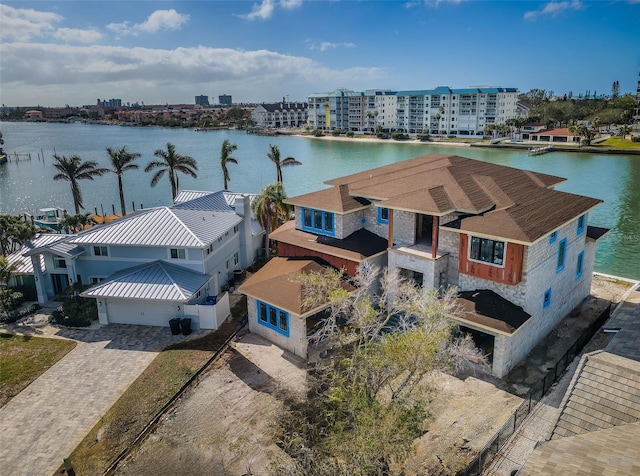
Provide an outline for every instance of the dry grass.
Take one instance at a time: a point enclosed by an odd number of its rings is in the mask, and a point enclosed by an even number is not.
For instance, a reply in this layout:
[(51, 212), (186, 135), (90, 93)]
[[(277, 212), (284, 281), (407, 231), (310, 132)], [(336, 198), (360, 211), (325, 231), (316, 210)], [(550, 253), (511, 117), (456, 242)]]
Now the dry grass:
[(16, 395), (73, 349), (76, 345), (74, 341), (59, 339), (51, 339), (27, 336), (21, 336), (10, 334), (0, 333), (0, 407), (4, 406), (12, 397)]
[(75, 472), (78, 476), (102, 474), (116, 457), (129, 445), (148, 423), (189, 379), (205, 364), (222, 345), (235, 328), (240, 319), (246, 314), (246, 298), (243, 298), (232, 310), (232, 319), (224, 323), (218, 330), (200, 338), (173, 345), (162, 351), (103, 417), (99, 421), (70, 456)]

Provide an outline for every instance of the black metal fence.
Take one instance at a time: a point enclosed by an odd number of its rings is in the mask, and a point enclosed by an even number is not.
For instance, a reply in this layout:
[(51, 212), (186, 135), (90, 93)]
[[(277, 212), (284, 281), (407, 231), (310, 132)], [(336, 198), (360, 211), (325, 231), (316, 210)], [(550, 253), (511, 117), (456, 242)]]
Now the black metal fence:
[(569, 365), (607, 320), (611, 312), (610, 304), (582, 333), (574, 343), (556, 363), (553, 368), (549, 369), (543, 378), (531, 387), (526, 398), (489, 442), (470, 463), (465, 470), (460, 471), (457, 476), (479, 476), (483, 469), (495, 456), (504, 444), (549, 390), (559, 379), (564, 373)]

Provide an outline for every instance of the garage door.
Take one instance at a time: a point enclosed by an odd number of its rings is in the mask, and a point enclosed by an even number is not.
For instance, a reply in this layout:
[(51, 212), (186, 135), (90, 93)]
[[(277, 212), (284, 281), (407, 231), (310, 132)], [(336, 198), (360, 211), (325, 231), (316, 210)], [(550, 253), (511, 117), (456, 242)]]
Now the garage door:
[(108, 322), (113, 323), (143, 325), (156, 326), (163, 326), (167, 327), (170, 319), (174, 318), (178, 312), (176, 307), (183, 304), (177, 302), (138, 300), (110, 299), (106, 301), (107, 308)]

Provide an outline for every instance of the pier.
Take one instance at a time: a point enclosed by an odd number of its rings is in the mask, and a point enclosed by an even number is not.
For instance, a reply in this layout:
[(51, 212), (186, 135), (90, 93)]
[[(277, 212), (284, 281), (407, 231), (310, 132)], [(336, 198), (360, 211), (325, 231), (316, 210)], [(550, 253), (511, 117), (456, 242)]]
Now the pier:
[(533, 148), (529, 149), (528, 153), (533, 156), (538, 155), (544, 154), (553, 150), (553, 146), (550, 145), (548, 146)]

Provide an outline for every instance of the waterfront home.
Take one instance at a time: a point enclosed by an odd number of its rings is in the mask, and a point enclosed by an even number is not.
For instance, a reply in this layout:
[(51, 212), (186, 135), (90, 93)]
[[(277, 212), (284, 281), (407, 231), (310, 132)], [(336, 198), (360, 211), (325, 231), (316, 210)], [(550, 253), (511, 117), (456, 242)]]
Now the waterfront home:
[[(201, 192), (185, 191), (178, 195), (173, 206), (141, 210), (105, 225), (96, 226), (75, 235), (42, 235), (29, 242), (20, 253), (21, 260), (29, 259), (39, 302), (46, 302), (76, 283), (94, 285), (81, 294), (97, 300), (100, 322), (168, 326), (169, 319), (179, 316), (193, 317), (196, 326), (215, 329), (228, 314), (216, 315), (214, 303), (233, 277), (233, 272), (250, 266), (261, 251), (264, 232), (251, 216), (251, 195), (222, 192)], [(25, 266), (22, 275), (29, 271)]]
[[(607, 230), (588, 226), (588, 214), (601, 200), (554, 190), (564, 178), (502, 166), (457, 156), (431, 154), (327, 181), (330, 188), (291, 198), (287, 202), (295, 207), (295, 218), (272, 233), (271, 238), (277, 242), (278, 256), (319, 259), (352, 275), (364, 263), (388, 266), (427, 290), (455, 286), (460, 290), (459, 301), (462, 311), (454, 317), (463, 331), (470, 332), (489, 354), (494, 376), (502, 377), (590, 293), (596, 242)], [(294, 335), (294, 328), (304, 332), (305, 327), (289, 324), (290, 332), (286, 341), (279, 337), (278, 344), (289, 350), (296, 347), (301, 335)], [(268, 291), (251, 289), (251, 298), (280, 310)], [(251, 331), (261, 326), (258, 310), (249, 306)], [(259, 271), (253, 279), (261, 279)]]
[(280, 103), (260, 104), (253, 109), (251, 113), (251, 117), (253, 125), (259, 128), (298, 128), (306, 125), (308, 104), (304, 103), (294, 103), (284, 101)]

